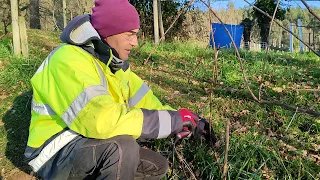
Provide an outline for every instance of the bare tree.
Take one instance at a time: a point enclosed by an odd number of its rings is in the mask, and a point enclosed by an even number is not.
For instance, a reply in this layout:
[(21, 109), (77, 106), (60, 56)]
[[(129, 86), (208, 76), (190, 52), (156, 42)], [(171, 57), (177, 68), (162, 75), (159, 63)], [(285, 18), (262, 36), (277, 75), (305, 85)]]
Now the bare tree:
[(20, 7), (23, 6), (22, 8), (19, 9), (19, 27), (20, 39), (22, 55), (25, 57), (29, 56), (28, 55), (28, 42), (26, 26), (26, 22), (25, 17), (27, 13), (27, 9), (29, 6), (28, 0), (19, 0), (19, 3)]
[(26, 25), (25, 16), (19, 16), (19, 27), (20, 39), (21, 51), (23, 56), (26, 57), (28, 56), (28, 43), (27, 36)]
[(1, 17), (0, 15), (0, 20), (3, 24), (4, 31), (4, 35), (8, 33), (8, 32), (7, 28), (9, 24), (11, 24), (10, 20), (11, 20), (10, 2), (9, 0), (8, 0), (0, 0), (0, 11)]
[(63, 27), (65, 28), (67, 24), (67, 15), (66, 17), (67, 11), (66, 4), (66, 0), (62, 0), (63, 10)]
[(161, 37), (163, 40), (164, 42), (165, 38), (164, 33), (164, 29), (162, 17), (161, 2), (161, 0), (158, 0), (158, 9), (159, 13), (158, 11), (159, 19), (159, 24)]
[(53, 6), (54, 8), (52, 10), (54, 15), (56, 26), (57, 28), (58, 26), (58, 29), (62, 30), (64, 28), (63, 17), (63, 0), (53, 0)]
[(154, 40), (156, 44), (159, 43), (159, 28), (158, 13), (158, 0), (153, 0), (153, 15), (154, 19), (153, 17), (154, 21)]
[(41, 29), (40, 18), (40, 13), (39, 0), (30, 0), (29, 15), (30, 13), (30, 28), (35, 29)]
[(20, 37), (19, 26), (19, 20), (18, 13), (19, 15), (18, 8), (18, 0), (11, 0), (11, 10), (12, 26), (13, 40), (14, 54), (16, 55), (20, 55), (21, 53)]

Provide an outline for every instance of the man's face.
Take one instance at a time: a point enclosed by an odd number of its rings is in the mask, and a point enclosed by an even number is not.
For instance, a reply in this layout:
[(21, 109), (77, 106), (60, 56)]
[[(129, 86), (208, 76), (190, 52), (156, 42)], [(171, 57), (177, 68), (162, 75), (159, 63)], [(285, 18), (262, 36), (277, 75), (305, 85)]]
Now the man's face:
[(123, 60), (127, 60), (132, 48), (138, 45), (138, 41), (137, 34), (139, 29), (135, 29), (130, 31), (129, 31), (118, 34), (111, 36), (105, 38), (106, 42), (113, 48), (116, 50), (119, 55), (119, 58)]

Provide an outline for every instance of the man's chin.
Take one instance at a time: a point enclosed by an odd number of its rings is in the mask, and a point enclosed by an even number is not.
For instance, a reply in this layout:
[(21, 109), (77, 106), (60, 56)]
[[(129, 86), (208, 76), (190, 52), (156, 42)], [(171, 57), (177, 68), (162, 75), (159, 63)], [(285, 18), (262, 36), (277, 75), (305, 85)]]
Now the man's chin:
[(120, 59), (123, 60), (127, 60), (129, 58), (128, 54), (127, 56), (120, 56)]

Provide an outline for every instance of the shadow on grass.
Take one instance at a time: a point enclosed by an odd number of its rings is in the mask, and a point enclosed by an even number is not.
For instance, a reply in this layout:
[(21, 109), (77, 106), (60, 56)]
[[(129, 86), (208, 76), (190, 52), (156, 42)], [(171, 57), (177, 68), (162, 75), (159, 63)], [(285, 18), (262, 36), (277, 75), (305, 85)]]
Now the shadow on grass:
[(31, 116), (31, 111), (32, 91), (28, 91), (20, 95), (15, 98), (13, 107), (7, 111), (3, 118), (4, 125), (7, 133), (7, 139), (8, 141), (5, 154), (8, 159), (18, 168), (23, 171), (29, 174), (30, 170), (31, 170), (28, 166), (23, 160), (24, 158), (23, 156), (27, 141)]

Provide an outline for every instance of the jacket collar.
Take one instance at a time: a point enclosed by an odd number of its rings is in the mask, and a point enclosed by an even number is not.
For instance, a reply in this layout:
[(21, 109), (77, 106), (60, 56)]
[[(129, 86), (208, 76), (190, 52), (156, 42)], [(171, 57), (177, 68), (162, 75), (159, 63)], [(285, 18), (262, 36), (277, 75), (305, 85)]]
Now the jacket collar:
[(103, 40), (105, 39), (101, 39), (98, 33), (94, 28), (90, 22), (90, 17), (92, 17), (88, 14), (86, 15), (81, 15), (76, 17), (70, 21), (61, 34), (60, 38), (62, 42), (78, 46), (82, 48), (94, 56), (98, 59), (105, 64), (110, 67), (111, 71), (114, 73), (123, 67), (124, 72), (129, 67), (128, 62), (120, 59), (118, 53)]

